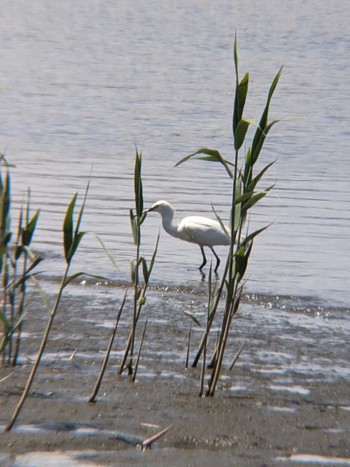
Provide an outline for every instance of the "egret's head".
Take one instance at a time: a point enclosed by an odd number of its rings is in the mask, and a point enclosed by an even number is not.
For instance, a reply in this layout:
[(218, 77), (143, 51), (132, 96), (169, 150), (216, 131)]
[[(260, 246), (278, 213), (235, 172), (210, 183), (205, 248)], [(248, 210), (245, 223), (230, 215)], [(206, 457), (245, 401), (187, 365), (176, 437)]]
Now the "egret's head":
[(166, 201), (162, 200), (158, 201), (149, 208), (148, 208), (143, 211), (147, 213), (153, 211), (158, 212), (162, 215), (164, 215), (168, 213), (173, 213), (174, 211), (173, 206), (172, 208), (171, 204)]

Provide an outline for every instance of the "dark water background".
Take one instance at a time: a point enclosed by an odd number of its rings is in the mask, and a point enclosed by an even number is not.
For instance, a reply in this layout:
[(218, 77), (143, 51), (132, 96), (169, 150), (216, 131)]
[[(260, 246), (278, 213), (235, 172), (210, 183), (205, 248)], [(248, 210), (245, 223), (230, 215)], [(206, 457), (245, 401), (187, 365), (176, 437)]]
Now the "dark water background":
[[(349, 306), (350, 157), (349, 102), (350, 88), (350, 6), (348, 0), (278, 2), (195, 1), (164, 2), (137, 0), (133, 2), (120, 1), (0, 2), (2, 25), (0, 29), (0, 149), (17, 168), (12, 170), (14, 201), (18, 208), (28, 185), (32, 191), (32, 206), (42, 210), (34, 247), (46, 255), (45, 274), (54, 276), (62, 272), (61, 224), (67, 204), (76, 191), (83, 194), (93, 163), (91, 187), (83, 228), (100, 235), (118, 262), (121, 272), (116, 275), (92, 234), (85, 238), (74, 268), (124, 281), (129, 279), (129, 260), (133, 255), (128, 210), (133, 204), (133, 167), (136, 144), (143, 154), (144, 193), (146, 205), (165, 198), (175, 206), (179, 217), (195, 213), (212, 216), (210, 204), (214, 204), (225, 220), (229, 216), (230, 184), (222, 168), (202, 162), (191, 162), (179, 168), (173, 167), (181, 157), (203, 146), (218, 148), (225, 157), (232, 157), (231, 121), (234, 73), (232, 51), (235, 29), (239, 40), (240, 75), (249, 70), (251, 78), (246, 117), (259, 119), (270, 83), (282, 63), (285, 68), (271, 107), (271, 119), (282, 120), (273, 129), (262, 155), (262, 165), (277, 159), (261, 188), (275, 182), (276, 188), (254, 211), (250, 220), (252, 228), (274, 223), (256, 242), (251, 261), (247, 291), (252, 294), (258, 293), (272, 303), (277, 296), (297, 297), (293, 303), (314, 307)], [(154, 270), (153, 283), (160, 286), (173, 284), (201, 289), (205, 288), (197, 269), (201, 256), (197, 247), (169, 237), (162, 231), (158, 260)], [(156, 213), (145, 221), (143, 253), (150, 255), (161, 222)], [(217, 248), (223, 257), (225, 248)]]

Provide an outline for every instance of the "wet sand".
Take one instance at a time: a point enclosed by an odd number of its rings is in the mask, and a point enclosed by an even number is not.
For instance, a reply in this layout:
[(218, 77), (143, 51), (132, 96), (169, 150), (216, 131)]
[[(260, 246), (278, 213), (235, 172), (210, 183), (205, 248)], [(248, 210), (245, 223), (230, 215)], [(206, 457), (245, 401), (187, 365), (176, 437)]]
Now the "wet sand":
[[(214, 398), (198, 398), (200, 369), (184, 369), (187, 327), (178, 327), (164, 316), (148, 328), (145, 345), (136, 382), (132, 383), (126, 375), (117, 376), (122, 338), (111, 357), (96, 403), (87, 403), (96, 379), (111, 330), (107, 327), (95, 325), (110, 317), (110, 310), (101, 308), (94, 318), (87, 307), (76, 310), (80, 299), (76, 299), (72, 309), (72, 297), (67, 297), (59, 311), (46, 352), (30, 394), (13, 430), (9, 433), (0, 433), (0, 464), (4, 466), (39, 465), (134, 465), (191, 466), (234, 465), (241, 466), (286, 465), (311, 465), (317, 461), (323, 465), (350, 465), (350, 402), (349, 381), (345, 378), (320, 380), (319, 375), (305, 374), (291, 370), (289, 377), (290, 384), (282, 384), (275, 373), (251, 371), (248, 364), (237, 364), (233, 371), (224, 372)], [(40, 311), (25, 323), (25, 331), (31, 336), (23, 341), (22, 363), (16, 368), (0, 368), (0, 426), (6, 425), (21, 395), (46, 318)], [(147, 450), (143, 451), (137, 448), (138, 442), (171, 425), (170, 430)], [(262, 338), (257, 328), (243, 352), (254, 355)], [(294, 353), (292, 341), (285, 340), (284, 352)], [(162, 301), (162, 297), (158, 297), (158, 306)]]

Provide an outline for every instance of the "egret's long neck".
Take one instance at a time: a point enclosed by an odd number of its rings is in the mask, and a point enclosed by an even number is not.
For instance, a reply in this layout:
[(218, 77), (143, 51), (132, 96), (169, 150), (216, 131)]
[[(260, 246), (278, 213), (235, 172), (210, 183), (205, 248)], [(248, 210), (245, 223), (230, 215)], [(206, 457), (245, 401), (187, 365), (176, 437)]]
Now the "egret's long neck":
[(173, 223), (174, 217), (174, 212), (169, 210), (162, 214), (162, 224), (165, 231), (169, 234), (175, 237), (179, 236), (178, 235), (178, 227), (177, 225)]

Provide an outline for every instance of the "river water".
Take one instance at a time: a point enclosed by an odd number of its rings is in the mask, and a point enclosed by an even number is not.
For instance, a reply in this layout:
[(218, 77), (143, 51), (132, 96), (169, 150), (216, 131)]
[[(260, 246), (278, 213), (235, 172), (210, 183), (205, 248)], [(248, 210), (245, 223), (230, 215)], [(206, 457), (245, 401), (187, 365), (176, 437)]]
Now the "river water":
[[(63, 269), (61, 224), (67, 204), (77, 190), (82, 196), (91, 172), (91, 186), (82, 227), (88, 231), (73, 268), (120, 281), (129, 280), (129, 261), (134, 253), (127, 210), (133, 206), (133, 169), (136, 144), (143, 155), (143, 176), (145, 205), (165, 198), (176, 207), (178, 216), (197, 214), (212, 216), (211, 202), (226, 221), (229, 214), (230, 184), (224, 170), (206, 162), (191, 161), (178, 168), (173, 167), (179, 159), (201, 147), (217, 147), (226, 158), (233, 158), (231, 130), (234, 73), (232, 51), (235, 30), (238, 34), (240, 74), (250, 71), (251, 80), (246, 112), (246, 118), (259, 119), (271, 81), (282, 64), (284, 70), (271, 106), (271, 119), (281, 120), (272, 130), (261, 158), (262, 166), (277, 159), (261, 187), (276, 183), (275, 189), (253, 211), (250, 221), (252, 228), (272, 224), (256, 241), (251, 259), (247, 292), (265, 297), (271, 304), (278, 295), (316, 307), (349, 306), (350, 160), (350, 132), (348, 122), (350, 86), (350, 6), (348, 0), (281, 2), (277, 0), (239, 2), (226, 0), (210, 1), (191, 0), (172, 2), (143, 1), (20, 1), (0, 2), (2, 25), (0, 31), (0, 149), (17, 168), (11, 170), (14, 205), (19, 206), (29, 185), (32, 193), (32, 207), (42, 209), (34, 247), (46, 257), (43, 268), (48, 276), (57, 276)], [(152, 283), (156, 286), (190, 286), (201, 291), (206, 285), (197, 269), (201, 259), (200, 249), (162, 233)], [(150, 257), (160, 226), (160, 216), (149, 215), (143, 226), (143, 254)], [(99, 234), (122, 270), (116, 273), (92, 233)], [(219, 255), (225, 257), (225, 247), (218, 247)]]

